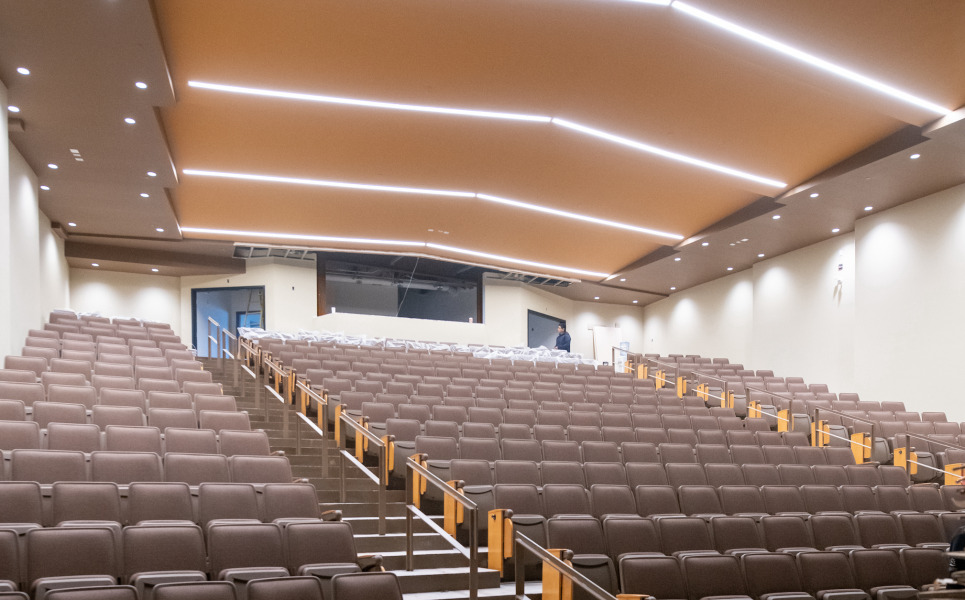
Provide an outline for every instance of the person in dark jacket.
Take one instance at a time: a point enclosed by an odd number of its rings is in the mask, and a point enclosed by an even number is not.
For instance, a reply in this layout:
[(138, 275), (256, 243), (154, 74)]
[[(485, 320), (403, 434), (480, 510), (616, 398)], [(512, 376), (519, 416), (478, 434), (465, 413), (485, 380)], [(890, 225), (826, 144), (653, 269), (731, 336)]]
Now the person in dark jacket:
[(564, 322), (560, 322), (558, 326), (558, 335), (556, 341), (555, 349), (563, 350), (570, 353), (571, 336), (566, 331), (566, 326)]

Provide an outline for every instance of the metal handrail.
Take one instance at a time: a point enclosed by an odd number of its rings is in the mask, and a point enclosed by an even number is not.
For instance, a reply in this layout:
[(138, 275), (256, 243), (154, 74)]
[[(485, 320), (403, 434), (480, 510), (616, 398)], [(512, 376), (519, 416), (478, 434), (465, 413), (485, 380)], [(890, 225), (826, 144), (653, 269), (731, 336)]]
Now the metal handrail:
[[(850, 419), (855, 422), (860, 422), (868, 424), (871, 426), (871, 430), (869, 434), (873, 442), (875, 438), (875, 429), (878, 425), (878, 423), (872, 420), (847, 414), (843, 412), (832, 409), (816, 407), (814, 420), (817, 422), (821, 421), (820, 416), (822, 412), (832, 414), (844, 418)], [(839, 439), (845, 439), (840, 436), (826, 432), (825, 435)], [(868, 446), (858, 443), (866, 449)]]
[[(378, 485), (378, 499), (379, 535), (386, 535), (386, 492), (388, 484), (387, 457), (387, 446), (381, 439), (345, 413), (341, 413), (340, 422), (344, 426), (340, 428), (339, 441), (340, 454), (343, 460), (340, 466), (340, 490), (341, 502), (346, 502), (345, 465), (345, 459), (353, 463), (367, 476)], [(378, 463), (378, 475), (374, 475), (354, 456), (345, 450), (346, 432), (348, 427), (353, 428), (356, 436), (360, 435), (377, 447)]]
[(221, 333), (223, 338), (227, 338), (229, 339), (228, 343), (224, 344), (225, 347), (221, 350), (221, 356), (218, 358), (224, 358), (226, 354), (228, 359), (235, 359), (235, 354), (231, 352), (231, 345), (232, 340), (237, 346), (238, 338), (227, 329), (223, 329)]
[(312, 389), (310, 385), (306, 384), (306, 380), (298, 379), (295, 384), (296, 390), (307, 396), (309, 403), (301, 402), (299, 406), (299, 411), (304, 414), (307, 414), (307, 409), (311, 401), (316, 401), (317, 420), (319, 425), (323, 430), (327, 429), (329, 406), (328, 400), (323, 395)]
[[(469, 599), (474, 600), (478, 597), (479, 578), (478, 537), (478, 507), (476, 503), (466, 498), (434, 474), (411, 458), (406, 457), (406, 571), (414, 571), (414, 540), (413, 515), (417, 514), (428, 526), (441, 535), (458, 551), (469, 560)], [(413, 473), (416, 473), (465, 509), (469, 514), (469, 545), (468, 550), (412, 504), (414, 486)]]
[(719, 377), (696, 371), (689, 371), (690, 376), (695, 379), (699, 383), (701, 378), (713, 380), (722, 383), (722, 396), (715, 396), (707, 392), (707, 396), (715, 398), (723, 402), (728, 396), (730, 382)]
[(965, 451), (965, 447), (958, 445), (930, 438), (925, 435), (907, 432), (901, 432), (896, 434), (896, 445), (898, 436), (904, 437), (904, 446), (906, 461), (937, 472), (959, 477), (962, 475), (940, 469), (927, 464), (910, 459), (910, 449), (909, 440), (912, 438), (921, 440), (927, 443), (935, 443), (943, 446), (947, 448), (955, 449)]
[[(525, 598), (525, 569), (521, 550), (525, 550), (535, 555), (543, 562), (548, 564), (597, 600), (617, 600), (615, 596), (609, 593), (563, 560), (557, 557), (517, 530), (514, 530), (514, 548), (516, 599)], [(565, 550), (566, 553), (572, 554), (571, 550)]]

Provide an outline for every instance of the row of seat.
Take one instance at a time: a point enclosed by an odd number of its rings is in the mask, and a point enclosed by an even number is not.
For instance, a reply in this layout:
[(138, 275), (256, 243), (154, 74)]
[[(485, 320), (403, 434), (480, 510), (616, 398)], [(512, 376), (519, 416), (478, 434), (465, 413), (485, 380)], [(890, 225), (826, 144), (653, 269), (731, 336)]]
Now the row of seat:
[(87, 455), (81, 451), (20, 449), (11, 451), (8, 460), (4, 460), (2, 479), (8, 481), (31, 481), (49, 485), (61, 481), (80, 481), (113, 482), (124, 486), (134, 482), (155, 482), (172, 481), (198, 485), (205, 482), (283, 483), (293, 481), (291, 466), (286, 456), (257, 456), (237, 455), (230, 457), (218, 454), (167, 453), (163, 456), (152, 452), (129, 452), (95, 451)]
[[(53, 384), (48, 387), (40, 383), (5, 381), (0, 380), (0, 399), (21, 400), (27, 407), (31, 407), (34, 403), (48, 400), (59, 401), (70, 401), (91, 406), (103, 397), (106, 390), (124, 390), (144, 393), (144, 397), (153, 392), (199, 394), (222, 395), (222, 385), (213, 381), (210, 372), (197, 370), (185, 371), (193, 374), (183, 381), (155, 379), (141, 379), (136, 382), (131, 378), (124, 377), (95, 375), (93, 385)], [(114, 396), (132, 396), (141, 394), (120, 394), (109, 392)]]
[[(503, 459), (494, 461), (470, 458), (456, 458), (448, 461), (427, 459), (431, 469), (442, 477), (464, 481), (469, 485), (491, 485), (497, 483), (573, 483), (588, 487), (598, 483), (613, 483), (635, 487), (639, 485), (668, 485), (675, 488), (685, 485), (708, 485), (717, 487), (727, 485), (780, 486), (828, 485), (835, 486), (859, 485), (873, 487), (883, 485), (907, 486), (911, 484), (908, 473), (896, 466), (784, 465), (711, 463), (706, 465), (678, 463), (663, 464), (652, 462), (584, 462), (557, 460), (536, 461), (525, 459)], [(934, 487), (921, 484), (921, 494), (930, 494)], [(949, 485), (949, 490), (959, 489)]]
[[(74, 363), (62, 361), (75, 361), (87, 363), (89, 367), (80, 373), (88, 383), (94, 374), (107, 375), (136, 376), (139, 369), (164, 369), (156, 372), (163, 376), (158, 378), (173, 378), (175, 368), (201, 369), (202, 365), (187, 351), (166, 350), (167, 356), (153, 356), (103, 355), (103, 359), (84, 355), (47, 359), (43, 357), (7, 355), (4, 360), (4, 370), (13, 372), (26, 371), (33, 374), (35, 380), (57, 383), (69, 383), (65, 381), (56, 381), (57, 373), (71, 372), (63, 367), (72, 367)], [(5, 380), (19, 380), (23, 375), (19, 373), (11, 374), (0, 372), (0, 376)], [(149, 371), (139, 377), (149, 377), (155, 374)]]
[(118, 537), (114, 528), (80, 524), (72, 527), (39, 528), (26, 531), (23, 557), (18, 552), (17, 532), (0, 529), (0, 547), (7, 560), (0, 561), (0, 576), (8, 581), (7, 586), (28, 590), (37, 598), (43, 598), (47, 590), (65, 586), (129, 584), (139, 590), (142, 597), (151, 597), (151, 588), (158, 583), (218, 580), (231, 582), (240, 593), (248, 581), (267, 577), (314, 576), (324, 587), (335, 574), (361, 572), (365, 563), (360, 561), (356, 552), (351, 526), (347, 522), (299, 521), (282, 526), (272, 523), (211, 522), (204, 532), (198, 525), (129, 526), (122, 529)]
[(92, 387), (61, 385), (51, 385), (44, 400), (33, 399), (32, 404), (28, 405), (22, 399), (26, 394), (21, 395), (21, 399), (11, 400), (1, 400), (3, 412), (0, 416), (10, 415), (9, 420), (21, 420), (31, 415), (34, 420), (38, 420), (36, 415), (41, 405), (47, 405), (46, 410), (50, 410), (50, 404), (71, 404), (83, 406), (88, 413), (95, 405), (108, 406), (124, 406), (137, 408), (146, 414), (150, 408), (192, 410), (199, 414), (202, 410), (237, 410), (237, 404), (233, 396), (207, 393), (221, 391), (220, 384), (214, 383), (204, 388), (205, 392), (156, 392), (146, 393), (142, 390), (136, 390), (113, 388), (104, 388), (98, 397)]
[(662, 557), (628, 556), (620, 560), (618, 566), (622, 593), (646, 593), (662, 600), (697, 600), (711, 597), (798, 600), (828, 599), (867, 600), (871, 598), (915, 598), (921, 588), (946, 574), (940, 550), (910, 548), (895, 552), (890, 550), (868, 549), (853, 552), (849, 555), (838, 552), (807, 552), (796, 555), (781, 553), (758, 553), (741, 555)]
[[(720, 487), (688, 485), (678, 487), (641, 485), (633, 489), (625, 485), (595, 484), (588, 489), (578, 484), (545, 484), (540, 490), (531, 484), (497, 484), (493, 486), (467, 486), (467, 496), (474, 498), (480, 505), (512, 510), (513, 514), (542, 515), (547, 518), (557, 515), (587, 515), (601, 520), (613, 515), (630, 515), (644, 517), (693, 516), (708, 520), (720, 516), (747, 516), (757, 521), (768, 515), (793, 516), (808, 520), (817, 515), (859, 516), (884, 514), (898, 525), (908, 523), (907, 540), (916, 540), (911, 546), (924, 542), (946, 543), (965, 518), (964, 513), (945, 510), (941, 493), (917, 494), (902, 486), (795, 486), (767, 486), (729, 485)], [(868, 519), (869, 527), (885, 527), (874, 535), (891, 535), (891, 521)], [(919, 511), (916, 506), (932, 512)]]
[(0, 451), (7, 452), (17, 449), (40, 449), (80, 451), (86, 453), (104, 450), (111, 451), (151, 452), (162, 455), (168, 452), (179, 453), (222, 454), (226, 456), (243, 455), (271, 455), (268, 436), (264, 431), (222, 429), (220, 433), (212, 429), (197, 429), (196, 421), (193, 428), (169, 427), (163, 430), (152, 426), (131, 426), (109, 425), (102, 430), (96, 424), (50, 423), (46, 430), (41, 430), (38, 423), (30, 421), (0, 421)]
[(238, 483), (205, 482), (194, 488), (183, 482), (135, 482), (123, 487), (111, 482), (62, 482), (45, 488), (36, 482), (0, 482), (0, 529), (13, 529), (22, 533), (31, 528), (56, 526), (66, 522), (89, 521), (110, 522), (125, 526), (156, 522), (183, 522), (206, 526), (209, 522), (221, 519), (240, 519), (248, 521), (271, 523), (280, 520), (322, 518), (314, 486), (309, 483), (269, 483), (261, 485)]
[(147, 415), (140, 407), (95, 404), (89, 412), (84, 405), (54, 402), (36, 402), (32, 408), (32, 421), (25, 421), (26, 409), (14, 401), (0, 401), (0, 411), (5, 416), (11, 417), (8, 422), (27, 422), (34, 423), (42, 430), (54, 423), (77, 424), (89, 424), (103, 431), (110, 425), (127, 426), (139, 426), (150, 425), (163, 430), (169, 427), (213, 429), (217, 431), (224, 429), (233, 429), (244, 430), (251, 429), (248, 413), (229, 410), (207, 410), (155, 408), (149, 409)]
[[(49, 600), (282, 600), (364, 600), (368, 598), (379, 598), (383, 600), (402, 600), (401, 586), (396, 575), (390, 572), (338, 573), (331, 578), (330, 592), (327, 598), (323, 597), (322, 581), (316, 576), (272, 577), (248, 580), (241, 589), (241, 582), (213, 581), (196, 581), (160, 583), (140, 591), (133, 586), (123, 585), (94, 586), (51, 589), (44, 597)], [(0, 600), (30, 600), (25, 592), (0, 592)]]

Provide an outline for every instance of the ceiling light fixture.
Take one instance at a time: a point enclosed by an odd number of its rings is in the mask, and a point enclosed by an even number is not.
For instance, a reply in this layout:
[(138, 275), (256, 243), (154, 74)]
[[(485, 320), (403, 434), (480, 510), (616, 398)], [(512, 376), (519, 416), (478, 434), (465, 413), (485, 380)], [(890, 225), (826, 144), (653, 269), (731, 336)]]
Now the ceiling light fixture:
[(781, 219), (781, 215), (773, 215), (772, 218), (774, 220), (779, 220)]
[(709, 242), (704, 242), (700, 245), (703, 247), (706, 247), (710, 245)]
[(760, 253), (756, 256), (758, 256), (758, 258), (764, 258), (765, 256), (765, 254), (764, 253)]
[(130, 124), (132, 125), (136, 123), (136, 121), (134, 118), (130, 117), (126, 117), (124, 120), (125, 123)]
[(155, 272), (159, 272), (159, 269), (157, 268), (152, 268), (151, 271), (157, 273)]
[(916, 154), (912, 154), (909, 158), (912, 160), (915, 160), (919, 158), (920, 158), (921, 155), (917, 153), (914, 153)]
[(25, 75), (30, 75), (31, 72), (28, 68), (24, 67), (18, 67), (16, 70), (18, 74)]
[(836, 234), (840, 232), (840, 228), (834, 228), (830, 231), (834, 234)]
[(585, 134), (666, 158), (721, 173), (775, 187), (782, 188), (787, 187), (786, 183), (756, 175), (700, 159), (664, 149), (575, 123), (567, 120), (553, 117), (552, 123)]
[(682, 259), (679, 257), (675, 257), (674, 260), (674, 262), (680, 262)]
[(676, 286), (674, 286), (670, 287), (671, 292), (672, 291), (675, 291), (677, 289)]
[(622, 282), (626, 282), (626, 278), (620, 278), (620, 280), (618, 281)]
[(453, 108), (358, 99), (256, 88), (220, 84), (198, 81), (188, 81), (189, 87), (239, 94), (323, 103), (358, 106), (363, 107), (405, 111), (432, 113), (485, 118), (515, 120), (547, 123), (551, 117), (544, 116), (482, 110)]
[(823, 59), (764, 35), (680, 1), (674, 0), (671, 5), (680, 11), (714, 26), (771, 49), (792, 58), (907, 103), (914, 105), (940, 115), (947, 115), (952, 111), (927, 100), (920, 98), (902, 90)]
[(140, 81), (136, 81), (135, 86), (139, 89), (146, 89), (148, 88), (148, 84), (144, 82)]
[(810, 198), (815, 198), (819, 197), (820, 194), (816, 192), (810, 194)]
[(157, 173), (153, 171), (149, 171), (146, 173), (148, 177), (152, 177), (152, 178), (157, 176)]
[(21, 109), (17, 106), (13, 105), (7, 106), (7, 110), (12, 113), (20, 113)]
[(732, 271), (735, 269), (732, 267), (727, 267), (726, 271)]
[(48, 163), (48, 168), (55, 170), (59, 168), (59, 167), (57, 164), (53, 163)]
[(873, 207), (871, 206), (866, 206), (865, 208), (864, 206), (864, 211), (868, 212), (873, 210)]
[(68, 226), (71, 227), (75, 227), (78, 225), (74, 222), (68, 222)]
[(91, 266), (96, 268), (100, 266), (99, 263), (91, 263)]
[(626, 0), (626, 1), (644, 4), (653, 5), (668, 6), (671, 4), (672, 0)]
[(148, 198), (151, 196), (147, 193), (142, 192), (141, 194), (140, 192), (140, 197), (144, 198)]
[(622, 223), (551, 208), (481, 193), (474, 194), (479, 199), (524, 209), (531, 210), (605, 226), (633, 231), (639, 233), (679, 240), (683, 239), (682, 235), (644, 228)]
[(595, 300), (599, 300), (600, 298), (599, 296), (595, 296), (594, 299)]
[(164, 228), (158, 227), (154, 230), (159, 233), (163, 233), (165, 231)]
[(670, 159), (733, 176), (780, 188), (787, 187), (786, 183), (763, 177), (633, 140), (579, 124), (562, 118), (539, 115), (409, 104), (321, 95), (221, 84), (199, 81), (188, 81), (189, 87), (222, 92), (276, 98), (394, 110), (429, 113), (553, 124), (608, 141)]
[(581, 221), (635, 232), (678, 240), (684, 239), (682, 235), (646, 228), (551, 208), (487, 194), (461, 191), (361, 183), (241, 173), (237, 173), (191, 169), (182, 169), (184, 175), (191, 175), (298, 185), (302, 185), (383, 192), (425, 195), (459, 198), (476, 198), (486, 201)]
[(444, 245), (422, 242), (365, 238), (355, 238), (267, 232), (229, 230), (206, 228), (180, 227), (181, 233), (203, 235), (211, 235), (237, 237), (271, 238), (312, 242), (372, 245), (399, 246), (413, 248), (427, 248), (499, 261), (572, 273), (600, 279), (607, 278), (609, 274), (568, 267), (553, 265), (522, 259), (497, 255)]
[(638, 300), (633, 300), (632, 302), (633, 304), (637, 304), (638, 302)]
[(50, 189), (50, 187), (46, 185), (42, 185), (41, 184), (40, 189), (44, 191), (49, 191)]

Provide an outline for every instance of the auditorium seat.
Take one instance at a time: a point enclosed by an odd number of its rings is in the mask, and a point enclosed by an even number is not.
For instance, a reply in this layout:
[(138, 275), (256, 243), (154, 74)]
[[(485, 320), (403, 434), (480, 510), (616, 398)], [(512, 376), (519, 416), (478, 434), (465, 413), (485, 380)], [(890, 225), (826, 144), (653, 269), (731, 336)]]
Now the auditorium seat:
[(195, 523), (195, 518), (190, 489), (186, 483), (178, 482), (135, 482), (130, 484), (127, 495), (128, 523), (136, 525), (146, 522), (187, 523)]
[(226, 483), (230, 481), (228, 458), (219, 454), (197, 454), (168, 452), (163, 456), (165, 481), (172, 482), (184, 482), (191, 486), (198, 486), (206, 482)]

